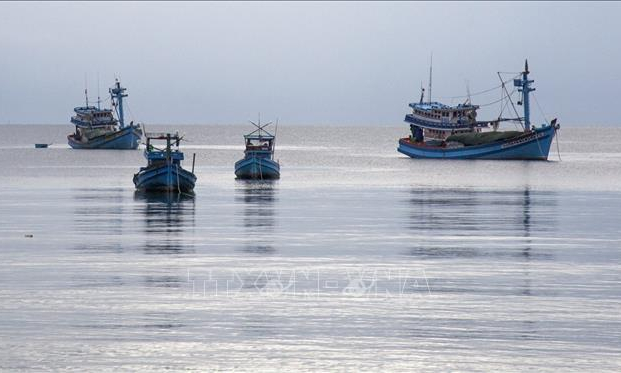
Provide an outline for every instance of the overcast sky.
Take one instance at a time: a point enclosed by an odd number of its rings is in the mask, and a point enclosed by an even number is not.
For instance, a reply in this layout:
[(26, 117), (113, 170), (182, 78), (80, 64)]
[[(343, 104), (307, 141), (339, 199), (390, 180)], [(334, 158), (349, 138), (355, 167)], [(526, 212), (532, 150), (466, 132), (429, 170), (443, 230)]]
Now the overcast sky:
[[(465, 95), (467, 81), (473, 93), (498, 85), (497, 71), (520, 71), (527, 57), (535, 84), (537, 98), (547, 117), (557, 117), (565, 125), (619, 124), (621, 80), (621, 3), (538, 3), (391, 2), (225, 3), (127, 3), (115, 2), (93, 3), (0, 3), (0, 123), (67, 123), (74, 107), (84, 103), (84, 82), (86, 73), (91, 101), (97, 97), (97, 74), (103, 98), (117, 75), (128, 89), (130, 116), (144, 123), (205, 124), (243, 123), (261, 113), (265, 119), (279, 117), (283, 124), (362, 124), (399, 125), (408, 111), (407, 103), (419, 99), (421, 80), (427, 86), (430, 54), (433, 53), (433, 98)], [(499, 98), (499, 90), (489, 94), (473, 97), (473, 103), (483, 104)], [(498, 116), (498, 106), (481, 111), (479, 118)], [(443, 102), (458, 104), (459, 100), (445, 98)]]

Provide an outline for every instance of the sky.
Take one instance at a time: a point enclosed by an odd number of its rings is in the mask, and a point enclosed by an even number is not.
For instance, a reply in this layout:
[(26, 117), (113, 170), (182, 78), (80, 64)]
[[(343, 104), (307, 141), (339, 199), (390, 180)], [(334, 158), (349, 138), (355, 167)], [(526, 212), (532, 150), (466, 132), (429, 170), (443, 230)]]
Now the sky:
[[(527, 57), (540, 109), (533, 104), (534, 123), (557, 117), (563, 126), (620, 125), (617, 111), (621, 87), (621, 3), (593, 2), (306, 2), (302, 3), (264, 2), (100, 2), (0, 2), (0, 124), (67, 124), (75, 106), (83, 105), (85, 81), (92, 103), (100, 92), (103, 99), (117, 76), (128, 90), (129, 119), (150, 124), (238, 124), (257, 117), (259, 111), (263, 119), (279, 119), (281, 124), (354, 125), (402, 125), (409, 103), (419, 100), (421, 84), (428, 85), (430, 57), (433, 53), (433, 76), (432, 99), (455, 105), (463, 101), (468, 88), (472, 94), (499, 85), (498, 71), (520, 72)], [(500, 98), (499, 89), (489, 93), (471, 97), (473, 104), (487, 104)], [(481, 108), (478, 119), (494, 119), (499, 113), (498, 104)]]

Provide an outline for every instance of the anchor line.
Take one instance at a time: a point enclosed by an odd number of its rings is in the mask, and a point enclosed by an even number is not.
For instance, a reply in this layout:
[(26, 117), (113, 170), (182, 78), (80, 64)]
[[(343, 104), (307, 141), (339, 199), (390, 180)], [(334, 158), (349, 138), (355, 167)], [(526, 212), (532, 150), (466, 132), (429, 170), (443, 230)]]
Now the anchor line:
[(180, 194), (181, 193), (180, 189), (179, 174), (179, 166), (180, 165), (176, 164), (176, 170), (177, 182), (177, 186), (178, 194)]
[[(544, 119), (547, 124), (550, 124), (537, 99), (535, 93), (534, 95), (534, 92), (532, 96), (540, 113)], [(556, 144), (557, 150), (557, 154), (560, 162), (561, 161), (562, 161), (560, 153), (560, 149), (558, 139), (558, 132), (556, 128), (554, 128), (554, 133)]]
[(562, 161), (560, 153), (559, 141), (558, 138), (557, 130), (555, 127), (554, 131), (555, 141), (556, 139), (557, 154), (560, 162), (561, 161)]

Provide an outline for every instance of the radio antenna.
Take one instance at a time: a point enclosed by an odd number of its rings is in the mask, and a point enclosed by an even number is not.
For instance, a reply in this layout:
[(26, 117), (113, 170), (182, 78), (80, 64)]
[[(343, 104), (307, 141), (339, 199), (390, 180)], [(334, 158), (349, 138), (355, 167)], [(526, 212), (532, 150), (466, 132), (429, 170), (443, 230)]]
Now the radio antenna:
[(432, 74), (433, 56), (433, 52), (432, 52), (430, 57), (430, 61), (429, 80), (429, 87), (427, 97), (428, 95), (428, 102), (431, 103), (432, 95)]
[(87, 86), (88, 88), (87, 79), (87, 74), (86, 72), (84, 78), (85, 86), (84, 84), (85, 90), (84, 89), (85, 97), (86, 107), (88, 107), (88, 99)]

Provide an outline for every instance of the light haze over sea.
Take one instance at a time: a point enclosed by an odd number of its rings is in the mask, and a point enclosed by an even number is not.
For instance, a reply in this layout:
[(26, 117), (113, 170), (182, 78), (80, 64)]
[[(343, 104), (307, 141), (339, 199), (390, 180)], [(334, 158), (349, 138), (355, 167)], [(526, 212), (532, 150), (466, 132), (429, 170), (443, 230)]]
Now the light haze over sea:
[[(240, 124), (262, 112), (266, 118), (278, 117), (288, 124), (393, 125), (401, 122), (408, 103), (419, 99), (421, 83), (427, 87), (430, 56), (433, 52), (433, 98), (457, 105), (468, 91), (476, 93), (498, 85), (497, 71), (519, 72), (528, 57), (536, 89), (535, 95), (548, 119), (558, 117), (563, 125), (618, 125), (618, 88), (621, 83), (621, 48), (615, 47), (621, 39), (621, 4), (617, 2), (311, 2), (98, 2), (1, 2), (0, 7), (0, 82), (0, 123), (64, 124), (73, 107), (82, 104), (86, 73), (92, 103), (97, 97), (97, 76), (103, 98), (116, 75), (129, 90), (131, 113), (137, 120), (153, 124)], [(472, 99), (478, 105), (499, 99), (499, 90)], [(497, 105), (481, 109), (481, 118), (492, 118), (498, 115)], [(533, 105), (534, 123), (542, 123), (539, 112)]]

